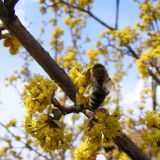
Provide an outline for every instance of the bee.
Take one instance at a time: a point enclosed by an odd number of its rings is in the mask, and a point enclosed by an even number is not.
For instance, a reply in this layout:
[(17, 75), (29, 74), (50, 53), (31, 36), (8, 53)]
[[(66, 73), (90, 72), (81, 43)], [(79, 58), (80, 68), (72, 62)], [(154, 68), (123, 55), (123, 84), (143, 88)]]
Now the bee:
[(89, 110), (94, 111), (97, 109), (98, 109), (105, 99), (106, 96), (109, 95), (110, 91), (112, 91), (116, 92), (116, 88), (107, 71), (103, 65), (101, 64), (95, 64), (92, 69), (90, 73), (90, 77), (88, 83), (88, 84), (85, 91), (84, 96), (89, 96), (90, 94), (90, 99), (88, 104)]

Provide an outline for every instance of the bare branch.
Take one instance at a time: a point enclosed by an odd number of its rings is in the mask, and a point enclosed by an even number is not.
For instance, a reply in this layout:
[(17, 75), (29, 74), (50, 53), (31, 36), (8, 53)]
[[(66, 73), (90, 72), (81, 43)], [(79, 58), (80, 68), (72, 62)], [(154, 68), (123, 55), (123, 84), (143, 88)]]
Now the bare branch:
[(120, 0), (116, 0), (116, 13), (115, 24), (115, 28), (118, 29), (118, 25), (119, 15), (119, 10)]
[(70, 5), (69, 3), (62, 0), (60, 2), (68, 6), (81, 11), (87, 14), (101, 24), (105, 27), (111, 30), (115, 29), (114, 28), (107, 24), (96, 16), (91, 12), (89, 10), (85, 10), (85, 9), (78, 7), (80, 6)]
[(82, 105), (74, 105), (70, 107), (66, 107), (61, 105), (57, 100), (58, 99), (54, 98), (52, 100), (52, 104), (61, 111), (63, 115), (69, 114), (72, 113), (78, 113), (83, 112), (84, 108), (84, 106)]
[(129, 51), (130, 51), (132, 55), (135, 59), (139, 59), (140, 58), (138, 54), (129, 46), (126, 46)]
[[(20, 140), (21, 143), (26, 146), (26, 148), (30, 149), (29, 150), (33, 151), (39, 155), (40, 156), (46, 159), (46, 160), (50, 160), (49, 159), (46, 155), (43, 155), (43, 154), (39, 152), (30, 145), (25, 143), (24, 141)], [(4, 128), (5, 128), (8, 133), (13, 137), (16, 138), (16, 135), (7, 128), (4, 124), (0, 122), (0, 125)]]
[(132, 160), (151, 160), (144, 154), (143, 153), (136, 145), (136, 144), (131, 141), (126, 135), (122, 134), (123, 135), (118, 136), (117, 135), (114, 139), (115, 144), (117, 144), (119, 148), (125, 152)]

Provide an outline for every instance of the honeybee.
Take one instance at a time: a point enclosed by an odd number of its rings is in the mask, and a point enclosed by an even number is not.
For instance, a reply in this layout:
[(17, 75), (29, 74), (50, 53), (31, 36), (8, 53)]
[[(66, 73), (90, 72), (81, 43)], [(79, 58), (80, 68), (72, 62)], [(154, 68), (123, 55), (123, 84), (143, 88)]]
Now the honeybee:
[(89, 79), (88, 84), (85, 91), (84, 96), (89, 96), (90, 94), (90, 99), (88, 104), (89, 108), (89, 110), (94, 111), (99, 108), (102, 103), (105, 99), (106, 96), (112, 91), (116, 93), (116, 88), (107, 71), (103, 65), (101, 64), (95, 64), (92, 69), (90, 74), (90, 78)]

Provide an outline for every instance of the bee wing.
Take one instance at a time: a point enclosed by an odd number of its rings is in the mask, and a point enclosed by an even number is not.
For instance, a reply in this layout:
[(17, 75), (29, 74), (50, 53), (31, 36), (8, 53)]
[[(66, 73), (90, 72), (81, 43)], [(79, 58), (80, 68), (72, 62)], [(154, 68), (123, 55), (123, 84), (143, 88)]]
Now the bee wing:
[(108, 90), (111, 95), (111, 97), (118, 98), (118, 89), (114, 82), (112, 80), (108, 80), (110, 81), (105, 82), (103, 87), (107, 92)]
[(90, 84), (88, 84), (85, 90), (84, 95), (86, 97), (91, 95), (93, 91), (93, 86)]

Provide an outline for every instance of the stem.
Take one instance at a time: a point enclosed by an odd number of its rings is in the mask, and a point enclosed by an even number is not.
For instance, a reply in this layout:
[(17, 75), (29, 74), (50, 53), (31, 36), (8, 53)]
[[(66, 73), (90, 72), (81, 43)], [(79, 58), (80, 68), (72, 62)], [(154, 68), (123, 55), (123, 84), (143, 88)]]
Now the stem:
[(119, 14), (119, 10), (120, 0), (116, 0), (116, 15), (115, 24), (115, 28), (118, 29), (118, 24)]

